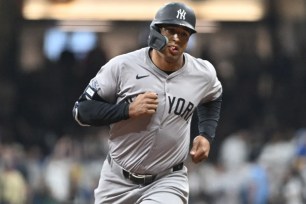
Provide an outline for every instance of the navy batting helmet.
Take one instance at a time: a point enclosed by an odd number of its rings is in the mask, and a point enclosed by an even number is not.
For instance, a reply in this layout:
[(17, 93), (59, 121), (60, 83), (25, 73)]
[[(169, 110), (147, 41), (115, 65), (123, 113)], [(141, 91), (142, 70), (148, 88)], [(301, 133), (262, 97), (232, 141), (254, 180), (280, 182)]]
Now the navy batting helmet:
[(148, 40), (148, 45), (153, 48), (159, 50), (161, 50), (166, 44), (168, 40), (165, 36), (161, 35), (158, 26), (159, 25), (167, 24), (168, 25), (176, 25), (185, 27), (189, 30), (191, 34), (196, 33), (195, 27), (196, 21), (196, 19), (194, 11), (189, 7), (182, 3), (178, 2), (173, 2), (175, 3), (169, 3), (159, 9), (156, 14), (154, 19), (151, 23), (150, 28), (150, 34)]
[(152, 21), (151, 26), (163, 24), (178, 25), (183, 26), (187, 28), (192, 32), (190, 33), (195, 33), (196, 31), (195, 29), (196, 19), (194, 11), (189, 7), (182, 3), (169, 3), (162, 7), (158, 10), (155, 16), (155, 19)]

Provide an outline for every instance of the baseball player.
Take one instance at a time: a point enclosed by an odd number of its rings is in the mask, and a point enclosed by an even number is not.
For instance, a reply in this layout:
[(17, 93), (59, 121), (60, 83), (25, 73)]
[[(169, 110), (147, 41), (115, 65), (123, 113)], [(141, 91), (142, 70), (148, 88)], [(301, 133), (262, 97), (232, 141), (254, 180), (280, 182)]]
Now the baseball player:
[[(73, 111), (74, 118), (80, 125), (101, 126), (110, 125), (109, 146), (109, 153), (102, 167), (99, 183), (94, 192), (95, 198), (95, 204), (141, 204), (166, 203), (164, 204), (188, 204), (189, 188), (187, 174), (187, 169), (184, 163), (189, 153), (193, 162), (197, 163), (207, 159), (220, 115), (222, 86), (216, 75), (213, 65), (207, 61), (195, 58), (184, 52), (190, 36), (196, 32), (195, 28), (196, 20), (194, 11), (186, 5), (181, 3), (168, 3), (160, 8), (150, 26), (150, 34), (148, 38), (148, 47), (115, 57), (105, 64), (91, 81), (75, 104)], [(199, 136), (195, 137), (192, 148), (189, 152), (190, 138), (190, 125), (193, 112), (197, 109), (199, 120)]]

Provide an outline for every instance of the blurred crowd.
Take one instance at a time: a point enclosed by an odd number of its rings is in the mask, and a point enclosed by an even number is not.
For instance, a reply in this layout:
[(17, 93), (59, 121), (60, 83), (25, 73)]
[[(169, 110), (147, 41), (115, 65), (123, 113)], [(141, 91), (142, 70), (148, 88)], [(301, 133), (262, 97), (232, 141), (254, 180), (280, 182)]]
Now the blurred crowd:
[(254, 141), (254, 137), (258, 136), (259, 132), (242, 130), (229, 135), (224, 141), (219, 149), (220, 153), (217, 162), (211, 163), (203, 163), (200, 168), (190, 164), (189, 170), (190, 174), (191, 200), (192, 204), (256, 204), (302, 204), (306, 202), (306, 143), (306, 130), (302, 129), (294, 132), (291, 132), (286, 136), (279, 132), (275, 132), (271, 141), (262, 146), (258, 144)]
[[(259, 132), (243, 130), (235, 132), (227, 137), (219, 148), (218, 160), (211, 162), (204, 162), (198, 165), (188, 160), (186, 164), (189, 170), (190, 192), (190, 204), (283, 204), (302, 204), (306, 202), (306, 128), (293, 132), (288, 132), (287, 135), (277, 132), (272, 135), (273, 139), (261, 147), (254, 139)], [(1, 160), (0, 165), (0, 204), (84, 204), (93, 203), (93, 191), (97, 184), (102, 163), (107, 154), (107, 137), (101, 137), (101, 134), (107, 135), (107, 128), (86, 135), (81, 139), (77, 139), (72, 135), (64, 135), (56, 141), (50, 154), (44, 156), (40, 146), (33, 146), (27, 150), (19, 143), (4, 144), (0, 145)]]
[(97, 133), (93, 135), (88, 134), (81, 140), (72, 137), (74, 135), (64, 135), (56, 141), (49, 155), (43, 154), (42, 146), (33, 146), (26, 150), (22, 145), (17, 143), (5, 144), (0, 146), (1, 159), (0, 166), (0, 204), (53, 204), (80, 204), (93, 203), (93, 191), (97, 184), (99, 177), (99, 173), (103, 159), (105, 158), (107, 147), (100, 144), (107, 144), (106, 140), (102, 142)]

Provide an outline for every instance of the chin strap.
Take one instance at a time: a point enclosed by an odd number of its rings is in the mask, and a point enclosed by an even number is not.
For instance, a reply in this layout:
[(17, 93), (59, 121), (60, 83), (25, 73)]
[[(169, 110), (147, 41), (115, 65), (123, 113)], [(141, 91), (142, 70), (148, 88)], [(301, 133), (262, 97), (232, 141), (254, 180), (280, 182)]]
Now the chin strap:
[(159, 51), (161, 51), (165, 46), (168, 42), (168, 38), (165, 36), (164, 36), (159, 32), (157, 27), (153, 25), (153, 27), (151, 24), (150, 29), (150, 34), (148, 38), (148, 44), (150, 47)]

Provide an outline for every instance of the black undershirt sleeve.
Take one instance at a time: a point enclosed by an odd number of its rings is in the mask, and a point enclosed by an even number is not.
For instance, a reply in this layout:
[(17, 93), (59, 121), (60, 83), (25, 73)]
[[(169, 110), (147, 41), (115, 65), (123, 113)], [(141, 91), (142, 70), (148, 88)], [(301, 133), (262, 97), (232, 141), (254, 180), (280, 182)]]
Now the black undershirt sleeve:
[(213, 101), (208, 102), (200, 105), (197, 108), (198, 122), (199, 134), (203, 136), (208, 139), (210, 143), (214, 141), (215, 135), (216, 130), (220, 116), (221, 106), (222, 100), (222, 96), (220, 96), (220, 97)]
[(121, 121), (129, 118), (129, 103), (123, 101), (117, 104), (113, 104), (108, 102), (99, 96), (96, 89), (89, 85), (88, 85), (83, 93), (79, 98), (75, 104), (73, 108), (73, 116), (77, 122), (81, 125), (86, 126), (98, 126), (109, 125), (113, 123)]
[(91, 100), (87, 100), (85, 101), (77, 102), (76, 107), (77, 105), (78, 115), (78, 119), (81, 123), (93, 126), (97, 126), (108, 125), (119, 121), (124, 120), (129, 118), (129, 114), (128, 112), (129, 108), (129, 104), (125, 102), (124, 102), (117, 104), (111, 104), (106, 102), (100, 101)]

